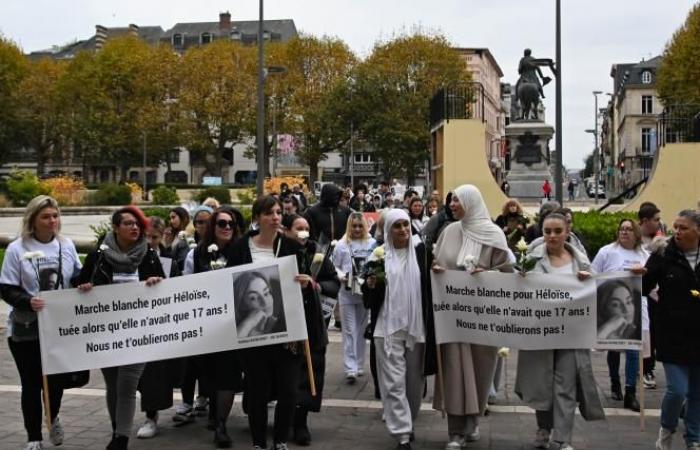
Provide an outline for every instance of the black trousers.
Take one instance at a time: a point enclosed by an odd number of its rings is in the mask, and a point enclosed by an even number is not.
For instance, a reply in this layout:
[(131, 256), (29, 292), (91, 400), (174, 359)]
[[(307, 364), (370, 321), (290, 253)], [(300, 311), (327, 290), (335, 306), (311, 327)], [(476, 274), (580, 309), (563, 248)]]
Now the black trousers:
[[(21, 404), (24, 424), (28, 437), (28, 441), (42, 441), (42, 397), (43, 383), (39, 341), (15, 342), (10, 338), (8, 344), (19, 373), (22, 387), (21, 396)], [(49, 397), (51, 418), (52, 422), (58, 415), (63, 393), (63, 389), (55, 377), (49, 376)]]
[(275, 443), (286, 443), (292, 422), (298, 388), (301, 359), (301, 350), (295, 355), (278, 343), (273, 345), (243, 350), (241, 355), (245, 374), (245, 394), (247, 398), (247, 409), (249, 424), (254, 445), (267, 448), (266, 434), (268, 419), (268, 410), (267, 405), (270, 400), (277, 398), (274, 419), (274, 433), (273, 438)]

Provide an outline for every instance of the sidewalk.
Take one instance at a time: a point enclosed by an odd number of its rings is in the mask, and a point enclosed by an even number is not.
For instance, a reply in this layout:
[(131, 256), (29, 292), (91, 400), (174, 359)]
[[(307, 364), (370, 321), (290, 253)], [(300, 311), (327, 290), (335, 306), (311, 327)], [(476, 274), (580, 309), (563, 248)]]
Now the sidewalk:
[[(324, 407), (321, 414), (310, 414), (309, 421), (313, 439), (312, 448), (335, 450), (356, 449), (393, 449), (395, 445), (381, 420), (381, 403), (374, 400), (372, 380), (366, 363), (366, 374), (353, 387), (345, 384), (342, 369), (342, 351), (339, 332), (332, 331), (328, 354)], [(661, 368), (656, 369), (660, 389), (645, 392), (648, 407), (645, 433), (640, 431), (639, 415), (619, 408), (622, 403), (610, 401), (605, 353), (595, 352), (593, 356), (595, 376), (606, 407), (607, 421), (586, 422), (577, 416), (573, 444), (576, 449), (619, 450), (652, 448), (658, 427), (658, 410), (665, 385)], [(65, 444), (60, 448), (67, 450), (103, 449), (109, 440), (111, 431), (105, 405), (103, 380), (99, 371), (92, 371), (90, 384), (84, 388), (65, 391), (60, 417), (66, 432)], [(503, 388), (489, 415), (481, 420), (481, 440), (467, 447), (475, 449), (513, 450), (530, 449), (536, 427), (534, 414), (520, 402), (513, 392), (517, 352), (513, 351), (505, 364), (507, 399)], [(20, 411), (19, 379), (5, 339), (0, 344), (0, 405), (0, 450), (22, 449), (26, 439)], [(132, 439), (130, 449), (169, 449), (188, 450), (213, 448), (212, 433), (204, 428), (204, 418), (182, 428), (173, 428), (172, 409), (160, 413), (160, 434), (152, 440)], [(447, 422), (430, 407), (433, 392), (431, 379), (428, 383), (429, 389), (416, 425), (415, 449), (443, 449), (447, 437)], [(228, 426), (236, 448), (251, 448), (246, 417), (242, 415), (239, 395)], [(137, 412), (133, 435), (144, 420), (142, 413)], [(678, 433), (676, 448), (681, 448), (682, 433)], [(46, 448), (53, 448), (46, 440)]]

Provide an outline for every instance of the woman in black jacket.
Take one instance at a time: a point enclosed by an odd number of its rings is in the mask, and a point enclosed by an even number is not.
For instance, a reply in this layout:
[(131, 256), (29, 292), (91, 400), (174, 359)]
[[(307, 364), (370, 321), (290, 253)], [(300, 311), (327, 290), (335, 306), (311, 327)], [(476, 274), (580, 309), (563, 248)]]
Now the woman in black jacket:
[[(296, 402), (296, 395), (298, 388), (302, 348), (298, 342), (257, 347), (241, 351), (241, 358), (245, 375), (245, 400), (254, 448), (266, 449), (267, 411), (267, 404), (275, 392), (277, 399), (274, 424), (274, 449), (279, 450), (286, 450), (288, 435)], [(257, 223), (257, 229), (246, 234), (232, 246), (227, 256), (232, 265), (241, 265), (256, 262), (271, 261), (275, 258), (291, 255), (296, 256), (298, 265), (302, 265), (302, 246), (296, 241), (288, 238), (279, 232), (282, 216), (282, 206), (279, 200), (271, 196), (257, 198), (252, 207), (253, 220)], [(302, 273), (295, 277), (306, 296), (314, 288), (314, 282), (309, 275)]]
[[(200, 393), (210, 394), (210, 419), (216, 420), (212, 427), (215, 431), (214, 440), (218, 448), (227, 448), (232, 445), (232, 441), (226, 430), (226, 423), (232, 407), (235, 393), (242, 391), (242, 383), (241, 370), (239, 359), (239, 351), (232, 350), (206, 355), (192, 357), (190, 362), (200, 367)], [(226, 256), (239, 236), (239, 229), (234, 208), (223, 206), (214, 211), (209, 220), (208, 229), (194, 251), (193, 259), (194, 263), (194, 274), (234, 266), (234, 260)]]
[[(151, 286), (161, 281), (165, 276), (157, 253), (148, 246), (145, 235), (149, 225), (148, 221), (139, 208), (132, 206), (127, 206), (116, 211), (112, 217), (113, 231), (107, 234), (98, 249), (88, 254), (80, 274), (78, 288), (83, 291), (88, 291), (94, 286), (145, 281), (147, 286)], [(107, 404), (113, 431), (112, 439), (108, 445), (106, 450), (124, 450), (128, 448), (128, 442), (134, 418), (137, 386), (146, 363), (139, 363), (115, 367), (103, 368), (102, 372), (105, 379)]]
[(297, 241), (302, 245), (300, 273), (311, 275), (314, 280), (314, 289), (305, 289), (303, 298), (305, 315), (315, 382), (316, 396), (312, 396), (305, 365), (300, 366), (300, 377), (298, 397), (293, 422), (294, 440), (299, 445), (306, 446), (310, 444), (311, 438), (307, 423), (308, 411), (320, 412), (325, 375), (326, 351), (328, 340), (327, 326), (324, 319), (320, 295), (333, 298), (337, 298), (340, 286), (336, 271), (329, 257), (317, 243), (309, 239), (309, 225), (305, 218), (297, 215), (288, 215), (283, 218), (282, 223), (287, 237)]
[(672, 446), (672, 437), (676, 430), (684, 401), (688, 402), (684, 419), (686, 430), (685, 439), (688, 448), (700, 448), (700, 334), (697, 329), (700, 316), (700, 215), (691, 209), (680, 212), (673, 225), (674, 233), (673, 237), (662, 243), (650, 256), (646, 264), (647, 273), (643, 278), (643, 295), (648, 295), (658, 284), (658, 302), (654, 318), (656, 330), (655, 341), (657, 360), (663, 363), (668, 388), (661, 405), (661, 423), (656, 448), (660, 450), (670, 450)]

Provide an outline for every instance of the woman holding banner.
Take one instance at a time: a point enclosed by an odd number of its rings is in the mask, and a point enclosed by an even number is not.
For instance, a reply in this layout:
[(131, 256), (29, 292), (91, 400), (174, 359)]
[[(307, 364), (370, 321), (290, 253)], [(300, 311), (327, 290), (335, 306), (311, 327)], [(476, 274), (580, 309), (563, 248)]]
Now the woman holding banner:
[[(210, 397), (209, 422), (209, 428), (214, 430), (214, 441), (218, 448), (229, 448), (233, 443), (227, 431), (226, 424), (233, 405), (235, 393), (242, 391), (242, 373), (238, 351), (232, 350), (206, 355), (195, 356), (188, 358), (188, 363), (191, 367), (196, 367), (199, 374), (200, 394)], [(239, 239), (238, 226), (234, 209), (223, 205), (211, 214), (209, 218), (207, 228), (193, 253), (193, 273), (200, 273), (230, 267), (234, 265), (233, 259), (227, 256), (232, 246)], [(194, 384), (187, 394), (189, 400), (194, 396)]]
[(384, 218), (384, 232), (385, 240), (383, 256), (380, 248), (371, 255), (366, 280), (362, 287), (366, 303), (379, 311), (373, 334), (376, 348), (377, 366), (382, 402), (388, 430), (398, 441), (400, 450), (411, 450), (410, 442), (414, 437), (414, 423), (419, 410), (426, 376), (436, 372), (434, 328), (425, 247), (421, 241), (415, 246), (412, 238), (410, 218), (405, 210), (396, 208), (388, 211)]
[(333, 263), (340, 276), (340, 280), (344, 287), (339, 294), (339, 304), (341, 313), (344, 365), (346, 380), (348, 384), (354, 384), (359, 376), (364, 375), (365, 352), (366, 342), (363, 336), (367, 325), (367, 312), (362, 302), (362, 296), (358, 289), (356, 277), (362, 272), (363, 265), (376, 245), (375, 241), (369, 234), (369, 228), (367, 222), (362, 213), (354, 212), (348, 217), (345, 235), (337, 243), (333, 252)]
[(687, 406), (684, 418), (686, 432), (684, 436), (688, 449), (700, 449), (700, 335), (698, 331), (698, 318), (700, 314), (700, 214), (690, 209), (679, 212), (673, 224), (674, 233), (673, 238), (662, 242), (650, 256), (646, 265), (647, 273), (643, 279), (643, 292), (646, 296), (658, 285), (658, 303), (654, 319), (656, 323), (655, 339), (657, 360), (663, 363), (667, 384), (667, 389), (661, 405), (660, 429), (656, 446), (657, 450), (672, 450), (672, 435), (676, 432), (684, 401)]
[[(622, 219), (618, 226), (616, 241), (601, 248), (590, 266), (596, 273), (628, 271), (636, 275), (643, 275), (647, 272), (644, 267), (649, 255), (642, 247), (642, 238), (640, 226), (634, 220)], [(634, 305), (623, 300), (631, 298), (629, 287), (622, 281), (608, 284), (606, 288), (610, 295), (598, 295), (598, 304), (599, 327), (598, 339), (627, 339), (633, 333), (639, 330)], [(620, 351), (608, 350), (607, 360), (611, 384), (612, 398), (618, 401), (624, 399), (624, 408), (639, 412), (640, 406), (636, 398), (636, 388), (639, 369), (639, 350), (625, 350), (625, 392), (623, 398), (619, 375)], [(646, 298), (642, 296), (641, 312), (647, 311)], [(619, 291), (622, 295), (614, 295)], [(603, 299), (608, 303), (602, 304)]]
[(311, 389), (306, 372), (306, 366), (300, 366), (299, 390), (296, 407), (294, 411), (293, 426), (294, 440), (298, 445), (305, 446), (310, 445), (311, 437), (307, 422), (308, 411), (319, 412), (322, 402), (326, 360), (325, 358), (328, 341), (327, 327), (323, 316), (320, 295), (337, 299), (340, 285), (334, 266), (327, 254), (316, 242), (309, 240), (309, 225), (305, 218), (294, 214), (285, 216), (282, 221), (286, 236), (302, 244), (300, 272), (311, 276), (320, 288), (320, 291), (307, 289), (303, 291), (304, 309), (313, 367), (316, 395), (312, 396)]
[[(32, 199), (28, 204), (23, 217), (21, 236), (8, 245), (0, 274), (0, 295), (11, 307), (7, 331), (8, 345), (18, 370), (21, 382), (21, 408), (28, 439), (26, 450), (42, 450), (42, 369), (40, 355), (37, 312), (44, 308), (45, 302), (38, 295), (40, 290), (70, 288), (71, 281), (78, 273), (81, 267), (73, 241), (60, 235), (61, 224), (59, 206), (52, 197), (41, 195)], [(58, 376), (49, 376), (46, 397), (49, 401), (51, 424), (49, 439), (55, 446), (63, 444), (64, 432), (58, 417), (63, 393), (63, 386)], [(54, 277), (56, 282), (48, 281)]]
[[(160, 282), (165, 276), (157, 253), (148, 246), (145, 235), (150, 223), (140, 209), (134, 206), (127, 206), (116, 211), (112, 216), (113, 231), (107, 233), (99, 248), (88, 254), (83, 268), (80, 273), (78, 289), (88, 291), (94, 286), (136, 282), (145, 280), (147, 286), (151, 286)], [(106, 450), (126, 450), (134, 419), (137, 387), (146, 364), (140, 363), (102, 369), (106, 387), (106, 397), (108, 410), (112, 424), (113, 435)]]
[[(497, 347), (463, 343), (449, 343), (440, 346), (443, 377), (436, 378), (436, 391), (434, 407), (446, 411), (448, 418), (448, 429), (449, 439), (445, 450), (460, 450), (467, 442), (479, 440), (478, 416), (485, 411), (497, 361)], [(451, 213), (457, 221), (446, 226), (435, 244), (433, 252), (435, 257), (432, 270), (438, 272), (445, 270), (466, 270), (474, 274), (487, 270), (512, 272), (506, 238), (501, 229), (492, 222), (479, 190), (474, 185), (462, 185), (454, 190), (450, 204)]]
[[(587, 420), (604, 420), (604, 413), (597, 390), (593, 374), (589, 349), (556, 349), (552, 350), (519, 351), (515, 391), (526, 404), (536, 410), (536, 417), (538, 428), (534, 444), (535, 448), (549, 448), (551, 440), (559, 443), (559, 450), (573, 450), (571, 444), (576, 406), (578, 402), (581, 415)], [(533, 248), (527, 258), (537, 262), (531, 272), (555, 274), (575, 274), (582, 281), (590, 277), (589, 269), (590, 265), (587, 257), (567, 242), (568, 228), (565, 216), (558, 213), (550, 213), (542, 224), (544, 243)]]
[[(268, 403), (276, 394), (277, 402), (275, 409), (274, 432), (274, 449), (279, 450), (286, 450), (288, 435), (296, 403), (296, 395), (298, 390), (302, 348), (296, 342), (287, 344), (275, 344), (243, 350), (240, 353), (245, 375), (245, 397), (244, 401), (247, 405), (248, 418), (254, 447), (267, 448), (267, 433)], [(281, 233), (282, 206), (280, 201), (271, 195), (257, 198), (252, 207), (252, 215), (258, 229), (249, 231), (227, 251), (228, 262), (234, 266), (256, 262), (271, 261), (278, 257), (295, 255), (300, 266), (301, 245), (295, 240), (290, 239)], [(309, 275), (301, 273), (294, 278), (300, 285), (303, 293), (313, 289), (319, 290), (319, 286)]]

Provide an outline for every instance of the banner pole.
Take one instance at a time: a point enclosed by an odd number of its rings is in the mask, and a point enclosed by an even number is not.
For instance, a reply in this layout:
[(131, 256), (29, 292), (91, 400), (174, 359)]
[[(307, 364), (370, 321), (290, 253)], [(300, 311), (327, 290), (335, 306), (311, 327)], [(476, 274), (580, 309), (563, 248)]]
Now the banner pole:
[(318, 394), (316, 393), (315, 380), (313, 370), (309, 340), (307, 338), (304, 342), (304, 344), (306, 359), (307, 370), (310, 388), (312, 398)]
[(45, 413), (45, 418), (47, 430), (50, 432), (52, 424), (51, 417), (51, 413), (49, 392), (48, 377), (45, 375), (43, 375), (43, 390)]
[(640, 418), (640, 431), (645, 432), (645, 388), (643, 382), (643, 351), (640, 350), (638, 353), (639, 363), (639, 372), (638, 376), (639, 380), (638, 382), (639, 390)]
[(441, 409), (440, 407), (442, 418), (444, 419), (446, 415), (445, 411), (444, 398), (444, 384), (442, 364), (441, 345), (436, 343), (437, 351), (437, 370), (438, 384), (440, 392), (440, 401)]

